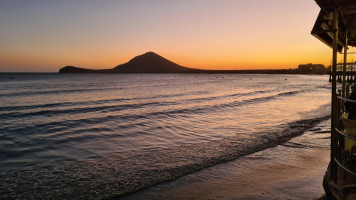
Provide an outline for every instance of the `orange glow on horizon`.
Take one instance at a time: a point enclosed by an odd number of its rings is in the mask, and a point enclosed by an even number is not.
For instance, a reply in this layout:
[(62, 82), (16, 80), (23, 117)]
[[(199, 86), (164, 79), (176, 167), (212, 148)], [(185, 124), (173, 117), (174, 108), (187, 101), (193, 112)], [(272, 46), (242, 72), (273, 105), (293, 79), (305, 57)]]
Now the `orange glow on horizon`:
[[(226, 70), (243, 69), (280, 69), (297, 68), (299, 64), (313, 63), (318, 64), (330, 65), (331, 55), (331, 49), (310, 34), (312, 28), (320, 8), (311, 0), (289, 1), (271, 0), (251, 1), (233, 1), (229, 0), (213, 1), (164, 1), (142, 2), (138, 5), (124, 1), (114, 1), (104, 4), (89, 0), (83, 4), (72, 1), (69, 5), (59, 2), (50, 2), (45, 6), (29, 4), (30, 9), (18, 11), (21, 6), (12, 2), (5, 3), (0, 10), (0, 17), (4, 24), (1, 29), (0, 72), (12, 71), (37, 72), (56, 72), (64, 66), (70, 65), (84, 68), (99, 69), (109, 69), (127, 62), (135, 56), (152, 51), (175, 63), (189, 68)], [(354, 55), (349, 55), (349, 61), (356, 60)], [(64, 15), (63, 10), (57, 7), (67, 8), (68, 12)]]

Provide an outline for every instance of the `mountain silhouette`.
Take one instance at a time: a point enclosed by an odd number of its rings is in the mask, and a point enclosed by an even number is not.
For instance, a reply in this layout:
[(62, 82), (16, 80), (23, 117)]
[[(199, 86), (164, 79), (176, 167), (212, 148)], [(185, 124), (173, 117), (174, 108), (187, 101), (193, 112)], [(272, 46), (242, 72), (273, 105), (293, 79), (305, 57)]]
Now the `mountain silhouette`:
[(130, 60), (129, 62), (119, 65), (112, 69), (95, 70), (91, 69), (80, 68), (72, 66), (67, 66), (60, 69), (58, 73), (179, 73), (193, 70), (194, 69), (181, 66), (153, 52), (147, 52), (147, 53), (137, 56)]

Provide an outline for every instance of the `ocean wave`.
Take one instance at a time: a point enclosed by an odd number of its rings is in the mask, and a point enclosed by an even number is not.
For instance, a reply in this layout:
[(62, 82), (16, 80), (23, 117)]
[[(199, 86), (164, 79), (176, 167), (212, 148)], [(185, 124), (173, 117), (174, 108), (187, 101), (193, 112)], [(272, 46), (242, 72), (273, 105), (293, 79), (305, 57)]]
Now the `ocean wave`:
[[(81, 89), (72, 89), (62, 90), (64, 89), (58, 90), (52, 90), (36, 91), (38, 90), (32, 91), (27, 91), (17, 92), (1, 93), (2, 97), (16, 97), (25, 96), (44, 95), (53, 95), (58, 94), (77, 93), (83, 93), (103, 90), (100, 88), (85, 88)], [(118, 88), (111, 88), (111, 90), (118, 90)], [(107, 91), (110, 88), (106, 88)]]
[(159, 102), (165, 99), (175, 97), (190, 96), (194, 96), (185, 100), (194, 101), (213, 100), (217, 99), (234, 97), (241, 96), (247, 96), (266, 93), (273, 92), (275, 90), (258, 90), (260, 91), (255, 91), (244, 93), (237, 92), (232, 94), (225, 95), (216, 95), (204, 97), (199, 97), (197, 98), (193, 95), (199, 95), (207, 93), (205, 92), (198, 91), (187, 93), (178, 93), (163, 95), (154, 95), (146, 97), (120, 98), (108, 99), (104, 99), (92, 101), (88, 101), (66, 102), (57, 103), (39, 104), (30, 105), (14, 106), (0, 106), (0, 112), (11, 111), (22, 111), (47, 108), (48, 109), (60, 108), (80, 106), (95, 105), (110, 104), (120, 102), (128, 102), (144, 100), (153, 100), (157, 99)]
[(183, 175), (244, 156), (281, 144), (311, 128), (323, 120), (328, 120), (330, 116), (321, 115), (315, 118), (307, 119), (291, 122), (278, 126), (271, 130), (254, 133), (248, 140), (237, 136), (195, 144), (187, 144), (175, 146), (168, 148), (151, 149), (147, 151), (141, 150), (132, 153), (128, 156), (124, 156), (114, 153), (104, 158), (73, 162), (56, 166), (46, 167), (35, 167), (20, 171), (12, 170), (4, 171), (0, 173), (0, 194), (4, 197), (11, 197), (20, 198), (19, 194), (34, 198), (62, 198), (81, 199), (114, 198), (159, 183), (172, 180)]
[[(79, 104), (81, 107), (72, 107), (74, 105), (79, 105), (74, 103), (53, 104), (45, 105), (29, 106), (25, 108), (17, 107), (16, 108), (12, 107), (8, 108), (4, 107), (0, 107), (0, 111), (8, 110), (12, 110), (40, 108), (48, 107), (52, 106), (52, 108), (45, 109), (41, 109), (37, 111), (29, 110), (28, 111), (24, 110), (0, 113), (0, 119), (9, 119), (13, 118), (18, 119), (24, 118), (31, 117), (31, 118), (40, 116), (45, 117), (49, 117), (53, 116), (77, 114), (78, 113), (85, 114), (95, 112), (117, 112), (125, 110), (135, 109), (148, 107), (163, 106), (169, 106), (183, 104), (186, 102), (192, 104), (195, 100), (200, 102), (215, 99), (218, 97), (211, 97), (209, 98), (195, 98), (186, 100), (176, 101), (160, 101), (146, 102), (113, 104), (98, 106), (105, 102), (90, 102), (90, 104), (96, 106), (90, 106), (82, 107), (83, 106), (88, 104)], [(244, 100), (236, 100), (231, 102), (225, 103), (218, 103), (211, 105), (205, 102), (206, 105), (201, 106), (170, 110), (157, 112), (154, 112), (143, 114), (147, 116), (169, 114), (181, 114), (196, 113), (209, 112), (215, 109), (222, 109), (239, 106), (247, 104), (258, 103), (262, 103), (279, 97), (295, 95), (306, 91), (300, 90), (298, 91), (292, 91), (279, 93), (272, 95), (264, 97), (258, 97), (250, 99)], [(250, 93), (240, 94), (240, 96), (256, 95), (257, 94), (267, 93), (270, 91), (257, 91)], [(140, 117), (135, 115), (125, 115), (134, 118)], [(120, 115), (112, 116), (116, 118)], [(58, 107), (58, 109), (54, 109), (53, 107)], [(83, 123), (85, 123), (85, 119), (83, 119)], [(65, 106), (72, 106), (68, 108)], [(233, 96), (237, 96), (238, 94), (236, 94)], [(110, 103), (114, 103), (111, 100)]]
[[(5, 199), (22, 199), (26, 198), (41, 199), (94, 199), (113, 198), (162, 182), (172, 180), (180, 176), (268, 148), (283, 143), (293, 137), (303, 133), (316, 139), (317, 143), (327, 134), (307, 129), (319, 121), (329, 117), (330, 104), (314, 109), (330, 100), (327, 78), (304, 76), (290, 76), (286, 82), (284, 77), (269, 75), (256, 75), (252, 81), (245, 75), (233, 75), (218, 79), (213, 75), (184, 76), (168, 75), (105, 75), (101, 76), (81, 75), (57, 75), (49, 78), (43, 75), (36, 76), (32, 75), (11, 84), (2, 84), (5, 89), (1, 93), (13, 93), (14, 96), (1, 96), (0, 111), (1, 128), (0, 137), (0, 196)], [(302, 140), (296, 138), (294, 146), (303, 148), (299, 143), (304, 144)], [(310, 147), (314, 145), (313, 141), (306, 144)], [(21, 91), (29, 92), (22, 96)], [(82, 92), (81, 88), (89, 90)]]

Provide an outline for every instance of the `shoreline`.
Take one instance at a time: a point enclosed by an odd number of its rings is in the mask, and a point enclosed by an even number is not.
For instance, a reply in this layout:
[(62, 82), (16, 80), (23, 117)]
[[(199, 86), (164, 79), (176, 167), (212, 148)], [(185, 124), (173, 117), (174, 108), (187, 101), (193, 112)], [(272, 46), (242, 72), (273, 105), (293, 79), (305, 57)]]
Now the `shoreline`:
[[(300, 147), (301, 142), (307, 140), (314, 134), (306, 131), (306, 134), (296, 137), (285, 143), (272, 148), (268, 149), (225, 163), (220, 164), (176, 179), (176, 180), (164, 183), (120, 197), (120, 199), (241, 199), (245, 200), (270, 199), (315, 199), (322, 198), (324, 191), (322, 185), (322, 180), (329, 161), (329, 149), (324, 145), (320, 147), (316, 146), (308, 147)], [(324, 138), (324, 143), (327, 144), (329, 140)], [(323, 121), (322, 126), (328, 127)]]

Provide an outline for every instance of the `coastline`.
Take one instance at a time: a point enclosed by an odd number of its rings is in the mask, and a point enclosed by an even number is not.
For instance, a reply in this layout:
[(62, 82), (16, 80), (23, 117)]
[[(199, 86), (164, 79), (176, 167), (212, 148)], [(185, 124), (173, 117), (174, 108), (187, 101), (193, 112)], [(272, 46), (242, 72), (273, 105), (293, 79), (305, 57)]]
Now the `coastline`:
[[(327, 146), (329, 139), (325, 137), (329, 121), (324, 121), (311, 131), (306, 131), (303, 135), (296, 137), (285, 143), (238, 159), (202, 170), (179, 178), (173, 181), (164, 183), (124, 196), (119, 199), (241, 199), (245, 200), (270, 199), (317, 199), (322, 197), (324, 193), (322, 185), (322, 180), (329, 161), (329, 149)], [(314, 145), (301, 146), (303, 142), (315, 136), (315, 132), (324, 134), (315, 140), (322, 140), (323, 146), (318, 144)]]

